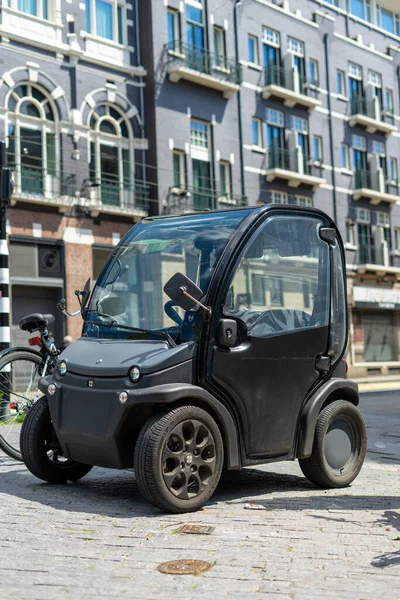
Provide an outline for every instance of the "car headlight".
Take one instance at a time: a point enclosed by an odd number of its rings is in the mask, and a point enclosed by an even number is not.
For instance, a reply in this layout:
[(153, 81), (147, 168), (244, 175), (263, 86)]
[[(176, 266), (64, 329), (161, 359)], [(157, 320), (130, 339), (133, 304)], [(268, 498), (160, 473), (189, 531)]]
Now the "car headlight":
[(67, 370), (67, 365), (65, 361), (61, 361), (58, 365), (57, 369), (59, 374), (62, 376), (63, 376), (66, 374)]
[(141, 372), (140, 370), (136, 365), (129, 370), (129, 379), (134, 383), (138, 382), (141, 377)]

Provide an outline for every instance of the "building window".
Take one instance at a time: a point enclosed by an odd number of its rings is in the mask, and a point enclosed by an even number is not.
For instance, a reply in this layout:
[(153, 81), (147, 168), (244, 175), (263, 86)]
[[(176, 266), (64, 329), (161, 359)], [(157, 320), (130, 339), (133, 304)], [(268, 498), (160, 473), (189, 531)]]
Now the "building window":
[(256, 36), (250, 35), (248, 37), (248, 46), (249, 62), (256, 65), (259, 65), (259, 54), (258, 39)]
[(364, 136), (354, 135), (352, 137), (353, 149), (355, 149), (360, 150), (365, 152), (367, 149), (367, 144), (366, 139)]
[(231, 168), (231, 163), (224, 161), (220, 161), (219, 166), (220, 164), (220, 198), (231, 199), (232, 195), (232, 191)]
[(288, 40), (288, 52), (300, 57), (304, 57), (304, 46), (303, 42), (300, 41), (289, 37)]
[(266, 109), (266, 120), (268, 124), (275, 125), (282, 127), (284, 126), (284, 116), (283, 112), (272, 109)]
[(292, 115), (291, 120), (291, 129), (298, 132), (306, 134), (308, 133), (308, 126), (307, 119), (306, 119)]
[(342, 70), (337, 70), (337, 91), (338, 95), (345, 97), (346, 97), (346, 89), (345, 76), (345, 72)]
[(385, 145), (384, 143), (379, 141), (373, 140), (372, 145), (372, 149), (373, 153), (379, 156), (385, 156), (386, 154), (385, 149)]
[(341, 165), (342, 169), (350, 170), (349, 152), (349, 148), (347, 144), (341, 144)]
[(99, 104), (92, 112), (89, 120), (90, 130), (90, 180), (98, 184), (100, 188), (99, 193), (102, 204), (114, 206), (123, 206), (131, 204), (132, 200), (131, 162), (132, 156), (131, 145), (132, 137), (129, 123), (124, 114), (117, 108), (107, 104)]
[(376, 22), (378, 26), (387, 31), (398, 36), (400, 35), (400, 15), (384, 8), (379, 4), (377, 4), (376, 17)]
[(362, 70), (360, 66), (349, 62), (348, 76), (349, 90), (349, 96), (351, 101), (353, 98), (358, 99), (362, 94)]
[(59, 176), (59, 146), (57, 124), (57, 110), (50, 99), (40, 88), (30, 84), (20, 84), (13, 89), (9, 95), (6, 104), (8, 127), (8, 136), (7, 157), (9, 163), (15, 171), (15, 191), (37, 194), (43, 194), (47, 192), (54, 194), (58, 193)]
[(393, 91), (390, 89), (386, 89), (385, 92), (385, 109), (388, 114), (392, 115), (395, 113), (394, 112)]
[(354, 234), (354, 224), (352, 220), (348, 219), (346, 221), (346, 244), (353, 246), (355, 245)]
[(314, 60), (315, 59), (310, 59), (309, 64), (309, 77), (310, 83), (316, 86), (320, 85), (319, 84), (319, 72), (318, 61)]
[(172, 9), (168, 9), (167, 13), (168, 31), (168, 38), (169, 48), (179, 50), (179, 48), (175, 48), (176, 44), (179, 44), (181, 35), (180, 34), (180, 16), (178, 11)]
[(350, 0), (350, 12), (361, 19), (371, 22), (371, 15), (370, 0)]
[(397, 158), (391, 157), (389, 160), (389, 177), (391, 181), (397, 183), (398, 181), (398, 167)]
[(288, 203), (288, 194), (285, 192), (271, 190), (270, 193), (271, 204), (283, 204), (287, 205)]
[[(51, 14), (49, 16), (49, 11), (48, 0), (8, 0), (8, 6), (13, 9), (21, 12), (47, 20), (53, 17)], [(50, 10), (53, 3), (50, 1)]]
[(124, 7), (116, 0), (86, 0), (86, 31), (94, 35), (122, 44), (124, 43), (123, 28), (123, 24), (125, 20), (123, 13)]
[(279, 32), (276, 31), (266, 27), (263, 27), (263, 42), (264, 42), (272, 46), (274, 46), (278, 48), (280, 47), (280, 36)]
[(323, 158), (322, 142), (322, 138), (319, 136), (313, 136), (313, 158), (315, 161), (322, 162)]
[(193, 6), (189, 4), (186, 4), (186, 18), (187, 22), (186, 26), (187, 34), (187, 42), (190, 47), (194, 48), (203, 49), (204, 47), (204, 36), (203, 13), (201, 6), (198, 8)]
[(379, 102), (379, 105), (382, 106), (383, 105), (382, 86), (382, 78), (380, 74), (376, 72), (372, 71), (369, 71), (368, 76), (368, 81), (369, 83), (372, 87), (374, 92), (374, 96), (378, 98)]
[(214, 65), (221, 68), (227, 68), (226, 48), (225, 31), (222, 27), (214, 27)]
[(396, 227), (394, 230), (395, 244), (395, 249), (396, 251), (400, 251), (400, 228)]
[(390, 215), (387, 213), (380, 211), (379, 210), (376, 214), (377, 224), (378, 226), (386, 228), (390, 228)]
[(361, 208), (357, 208), (356, 214), (357, 216), (357, 222), (363, 224), (370, 224), (371, 220), (370, 211), (369, 209)]
[(305, 196), (296, 195), (296, 205), (304, 207), (312, 207), (313, 205), (312, 198)]
[(173, 152), (173, 167), (174, 183), (174, 187), (181, 190), (185, 188), (186, 181), (185, 166), (185, 156), (184, 152), (175, 150)]
[(191, 119), (190, 139), (191, 145), (202, 148), (207, 149), (209, 148), (209, 127), (207, 123), (193, 119)]
[(263, 148), (262, 129), (262, 123), (261, 119), (257, 118), (253, 118), (252, 121), (252, 142), (253, 146), (255, 146), (259, 148)]

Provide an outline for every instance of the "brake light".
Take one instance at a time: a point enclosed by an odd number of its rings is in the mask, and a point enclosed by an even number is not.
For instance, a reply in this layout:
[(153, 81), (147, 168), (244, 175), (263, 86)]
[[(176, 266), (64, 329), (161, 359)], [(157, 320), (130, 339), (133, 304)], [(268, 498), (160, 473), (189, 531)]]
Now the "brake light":
[(40, 336), (36, 336), (29, 339), (29, 345), (32, 346), (36, 346), (41, 344), (41, 338)]
[(346, 359), (343, 359), (343, 360), (345, 364), (345, 373), (347, 376), (348, 372), (348, 363)]

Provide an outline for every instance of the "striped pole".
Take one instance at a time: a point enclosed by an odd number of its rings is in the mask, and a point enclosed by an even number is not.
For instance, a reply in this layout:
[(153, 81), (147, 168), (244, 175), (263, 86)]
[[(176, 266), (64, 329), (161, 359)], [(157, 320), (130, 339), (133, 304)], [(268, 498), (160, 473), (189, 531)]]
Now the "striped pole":
[(10, 311), (9, 294), (9, 257), (8, 246), (6, 236), (6, 225), (7, 221), (6, 214), (6, 210), (11, 200), (11, 196), (13, 187), (11, 171), (7, 167), (6, 147), (4, 142), (0, 142), (0, 349), (8, 348), (10, 343), (10, 328), (9, 315)]

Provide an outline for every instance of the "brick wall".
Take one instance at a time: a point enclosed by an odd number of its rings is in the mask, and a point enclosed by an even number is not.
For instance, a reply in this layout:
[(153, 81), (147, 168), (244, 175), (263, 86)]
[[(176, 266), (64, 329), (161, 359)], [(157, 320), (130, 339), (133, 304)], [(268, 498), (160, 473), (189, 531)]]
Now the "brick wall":
[[(92, 246), (81, 244), (65, 243), (65, 250), (66, 287), (66, 294), (67, 306), (70, 312), (78, 310), (78, 303), (75, 294), (75, 290), (82, 289), (87, 279), (92, 276)], [(67, 319), (67, 333), (75, 339), (81, 336), (82, 320), (80, 316)]]

